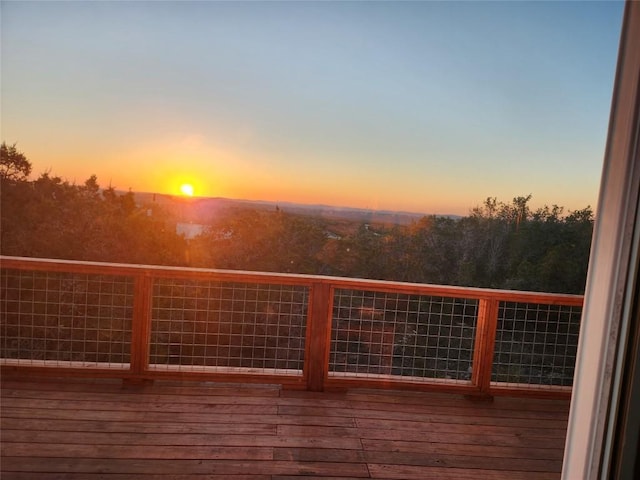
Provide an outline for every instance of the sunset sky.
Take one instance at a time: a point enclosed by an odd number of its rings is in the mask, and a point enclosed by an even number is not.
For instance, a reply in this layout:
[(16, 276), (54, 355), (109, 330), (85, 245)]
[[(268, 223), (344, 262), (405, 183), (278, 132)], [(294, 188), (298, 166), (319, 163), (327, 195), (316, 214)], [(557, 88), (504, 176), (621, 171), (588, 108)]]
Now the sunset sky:
[(80, 184), (94, 173), (101, 185), (127, 190), (178, 194), (181, 183), (192, 183), (197, 195), (463, 215), (490, 195), (509, 202), (514, 196), (533, 194), (533, 205), (558, 204), (573, 210), (596, 205), (624, 3), (620, 2), (5, 2), (1, 2), (1, 140), (16, 145), (33, 162), (33, 179), (46, 171)]

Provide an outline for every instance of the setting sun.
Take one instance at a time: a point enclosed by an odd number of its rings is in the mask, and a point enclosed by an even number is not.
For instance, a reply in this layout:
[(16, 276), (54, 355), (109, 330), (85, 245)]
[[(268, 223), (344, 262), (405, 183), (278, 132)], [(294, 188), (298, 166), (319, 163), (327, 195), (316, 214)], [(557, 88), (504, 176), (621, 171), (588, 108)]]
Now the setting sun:
[(193, 196), (194, 194), (194, 189), (193, 185), (189, 184), (182, 184), (180, 187), (180, 191), (183, 195), (188, 196)]

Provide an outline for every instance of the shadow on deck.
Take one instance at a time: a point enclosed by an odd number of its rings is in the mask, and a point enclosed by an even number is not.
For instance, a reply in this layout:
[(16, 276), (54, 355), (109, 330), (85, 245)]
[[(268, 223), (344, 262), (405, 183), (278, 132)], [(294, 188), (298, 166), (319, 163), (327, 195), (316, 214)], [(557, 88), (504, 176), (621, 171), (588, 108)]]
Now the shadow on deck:
[(263, 385), (158, 382), (145, 387), (123, 387), (120, 381), (100, 380), (4, 380), (2, 384), (2, 452), (1, 473), (2, 479), (110, 479), (179, 480), (222, 479), (281, 480), (303, 476), (307, 478), (468, 479), (560, 479), (569, 405), (567, 400), (496, 397), (492, 403), (472, 401), (458, 395), (374, 390), (350, 390), (338, 393), (318, 393), (284, 390), (279, 386)]

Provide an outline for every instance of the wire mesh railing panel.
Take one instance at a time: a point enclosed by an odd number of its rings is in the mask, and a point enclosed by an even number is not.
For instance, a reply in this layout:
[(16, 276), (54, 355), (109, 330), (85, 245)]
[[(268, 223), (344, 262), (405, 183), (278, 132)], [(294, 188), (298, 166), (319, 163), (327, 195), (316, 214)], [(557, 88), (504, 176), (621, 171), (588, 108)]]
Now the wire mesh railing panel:
[(451, 380), (470, 381), (479, 300), (338, 289), (334, 293), (332, 336), (330, 351), (329, 376), (350, 376), (391, 375), (416, 379), (447, 381)]
[(244, 369), (258, 369), (260, 373), (288, 374), (299, 375), (303, 370), (309, 289), (301, 286), (211, 281), (200, 281), (160, 278), (155, 281), (153, 290), (150, 365), (156, 369), (200, 370), (214, 367), (219, 370), (239, 368)]
[(119, 276), (1, 269), (0, 320), (0, 356), (4, 363), (17, 360), (21, 364), (38, 364), (44, 362), (48, 365), (73, 366), (106, 366), (127, 368), (130, 361), (130, 353), (133, 307), (133, 278)]
[(532, 388), (538, 388), (542, 385), (571, 386), (573, 381), (582, 307), (576, 306), (553, 305), (509, 302), (500, 302), (491, 382), (503, 384), (528, 384)]

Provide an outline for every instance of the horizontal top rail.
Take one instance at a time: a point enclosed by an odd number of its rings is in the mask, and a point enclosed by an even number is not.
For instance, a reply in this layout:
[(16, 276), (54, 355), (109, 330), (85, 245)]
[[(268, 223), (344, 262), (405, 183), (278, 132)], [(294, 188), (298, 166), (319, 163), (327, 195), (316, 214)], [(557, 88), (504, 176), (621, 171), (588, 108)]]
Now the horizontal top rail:
[(530, 303), (540, 303), (554, 305), (581, 306), (583, 302), (583, 295), (489, 289), (484, 288), (411, 283), (392, 281), (315, 275), (248, 271), (129, 264), (51, 259), (41, 259), (24, 257), (0, 256), (0, 268), (11, 268), (27, 270), (54, 271), (73, 273), (122, 275), (131, 276), (150, 276), (198, 280), (240, 281), (247, 282), (310, 286), (320, 284), (330, 285), (335, 288), (407, 294), (425, 295)]

